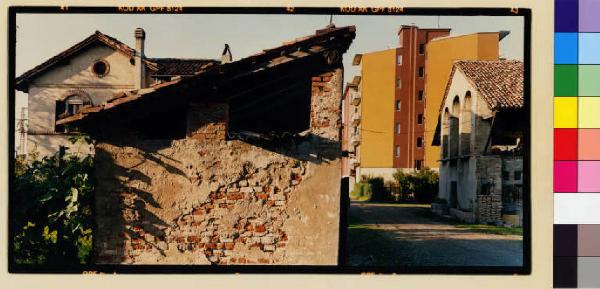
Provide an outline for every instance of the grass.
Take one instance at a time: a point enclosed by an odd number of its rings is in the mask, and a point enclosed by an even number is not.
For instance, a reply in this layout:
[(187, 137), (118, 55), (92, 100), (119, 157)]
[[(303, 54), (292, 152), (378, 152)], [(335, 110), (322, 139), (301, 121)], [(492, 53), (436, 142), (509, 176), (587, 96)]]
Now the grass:
[(507, 227), (490, 225), (482, 224), (467, 224), (455, 219), (451, 219), (445, 218), (434, 213), (430, 211), (427, 211), (419, 213), (424, 217), (426, 217), (432, 220), (447, 224), (452, 225), (456, 227), (470, 230), (474, 232), (482, 233), (487, 234), (512, 235), (523, 235), (523, 229), (519, 227)]
[(510, 227), (496, 226), (480, 224), (460, 224), (454, 226), (461, 228), (469, 229), (469, 230), (481, 233), (493, 234), (506, 235), (522, 235), (523, 233), (522, 228), (516, 227)]
[(351, 199), (352, 202), (362, 203), (366, 203), (381, 206), (402, 207), (416, 207), (429, 208), (432, 206), (429, 204), (407, 203), (386, 202), (370, 201), (367, 199)]

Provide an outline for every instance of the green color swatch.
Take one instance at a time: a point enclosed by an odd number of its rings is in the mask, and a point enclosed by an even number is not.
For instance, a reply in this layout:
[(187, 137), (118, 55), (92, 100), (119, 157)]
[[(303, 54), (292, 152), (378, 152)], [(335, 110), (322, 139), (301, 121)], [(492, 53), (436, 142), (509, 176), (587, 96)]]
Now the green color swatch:
[(555, 65), (554, 74), (554, 96), (578, 96), (578, 88), (577, 65)]

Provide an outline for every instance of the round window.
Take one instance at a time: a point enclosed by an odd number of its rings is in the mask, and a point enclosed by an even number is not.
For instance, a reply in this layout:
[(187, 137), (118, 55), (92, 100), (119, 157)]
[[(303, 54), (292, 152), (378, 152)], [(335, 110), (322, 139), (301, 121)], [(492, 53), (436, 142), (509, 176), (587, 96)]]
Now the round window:
[(99, 77), (103, 77), (104, 76), (108, 73), (109, 69), (108, 63), (107, 63), (104, 61), (96, 61), (92, 67), (92, 70), (95, 75)]

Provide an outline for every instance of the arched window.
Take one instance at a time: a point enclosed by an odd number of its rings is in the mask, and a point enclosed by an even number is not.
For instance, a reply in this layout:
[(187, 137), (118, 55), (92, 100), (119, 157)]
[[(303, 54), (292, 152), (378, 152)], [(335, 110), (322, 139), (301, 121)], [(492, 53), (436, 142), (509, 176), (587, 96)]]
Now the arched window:
[(461, 154), (469, 154), (471, 150), (471, 141), (472, 125), (473, 127), (472, 120), (472, 103), (471, 92), (467, 91), (464, 98), (461, 115), (460, 124), (460, 150)]
[(448, 157), (449, 147), (448, 149), (449, 144), (449, 140), (450, 118), (450, 113), (448, 107), (446, 107), (443, 114), (442, 121), (441, 134), (442, 140), (441, 144), (442, 146), (441, 148), (442, 158), (446, 158)]
[(449, 157), (455, 157), (458, 155), (459, 147), (459, 124), (461, 120), (460, 101), (458, 95), (454, 99), (452, 105), (452, 116), (450, 117), (449, 130)]
[(459, 97), (460, 96), (456, 95), (453, 101), (452, 107), (452, 111), (451, 112), (453, 116), (459, 118), (460, 116), (460, 104)]
[[(72, 91), (67, 94), (67, 96), (61, 100), (56, 101), (55, 114), (55, 118), (58, 119), (63, 118), (67, 116), (76, 114), (80, 110), (84, 107), (91, 106), (93, 105), (91, 99), (85, 92), (81, 91)], [(56, 132), (64, 132), (64, 129), (60, 128), (56, 128)]]

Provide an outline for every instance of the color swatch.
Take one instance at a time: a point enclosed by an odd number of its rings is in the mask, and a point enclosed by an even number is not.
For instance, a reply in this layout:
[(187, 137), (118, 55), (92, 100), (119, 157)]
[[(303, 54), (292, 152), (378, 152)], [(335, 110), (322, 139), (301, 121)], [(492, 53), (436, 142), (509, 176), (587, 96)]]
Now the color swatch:
[(554, 69), (554, 221), (554, 288), (600, 288), (600, 0), (555, 0)]

